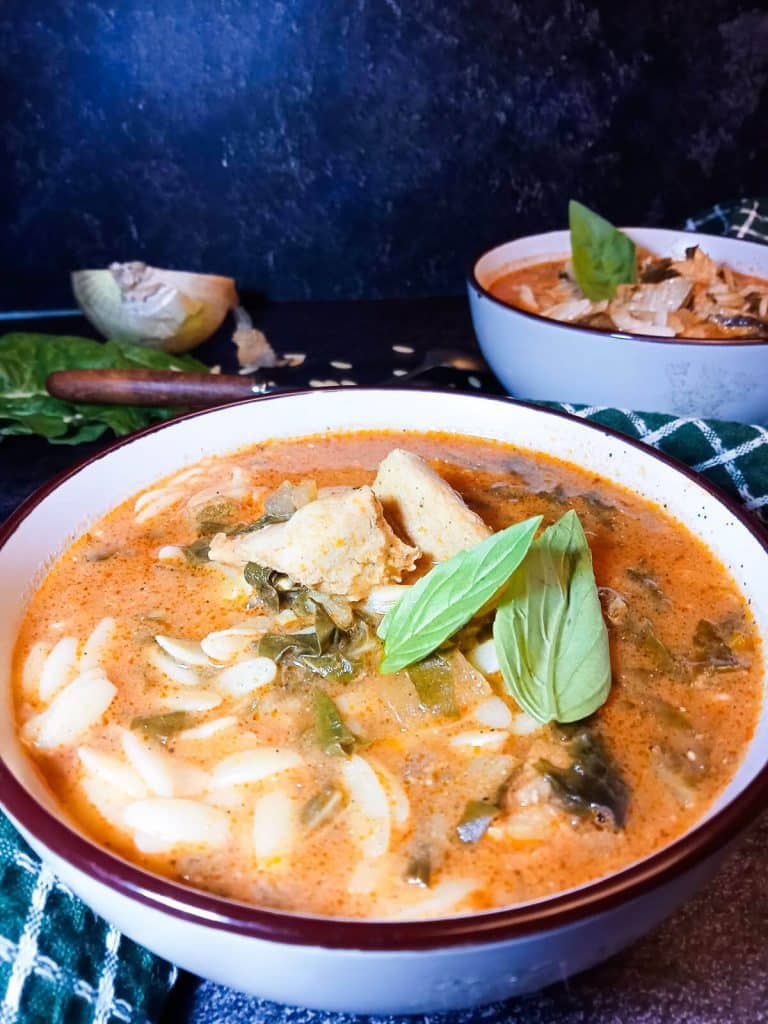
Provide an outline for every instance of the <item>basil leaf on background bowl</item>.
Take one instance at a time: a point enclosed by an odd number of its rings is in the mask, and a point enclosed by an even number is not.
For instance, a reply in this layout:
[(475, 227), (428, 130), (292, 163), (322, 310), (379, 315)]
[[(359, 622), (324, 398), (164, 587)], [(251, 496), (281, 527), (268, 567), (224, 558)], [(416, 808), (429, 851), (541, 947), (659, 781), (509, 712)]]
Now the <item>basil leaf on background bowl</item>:
[(74, 403), (53, 397), (46, 389), (46, 379), (54, 371), (76, 369), (139, 368), (207, 372), (209, 368), (193, 357), (170, 354), (144, 346), (112, 340), (104, 342), (78, 337), (16, 332), (0, 337), (0, 435), (39, 435), (56, 444), (74, 444), (94, 440), (110, 429), (118, 436), (136, 431), (159, 419), (165, 419), (179, 413), (179, 409)]
[(634, 282), (636, 274), (636, 248), (633, 241), (604, 218), (575, 200), (570, 200), (568, 209), (571, 244), (571, 260), (576, 281), (586, 297), (593, 301), (614, 298), (618, 284)]

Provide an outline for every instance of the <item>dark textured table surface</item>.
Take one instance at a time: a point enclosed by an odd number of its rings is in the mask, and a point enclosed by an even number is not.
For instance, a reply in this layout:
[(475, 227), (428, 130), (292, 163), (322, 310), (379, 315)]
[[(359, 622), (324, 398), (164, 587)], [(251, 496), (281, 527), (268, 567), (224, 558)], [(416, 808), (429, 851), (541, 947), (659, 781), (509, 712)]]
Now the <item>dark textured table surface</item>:
[[(542, 993), (472, 1012), (429, 1018), (430, 1023), (541, 1024), (761, 1024), (768, 1019), (768, 817), (764, 816), (701, 894), (652, 934), (604, 964)], [(301, 372), (300, 381), (376, 383), (396, 369), (407, 370), (415, 366), (426, 347), (438, 345), (474, 349), (471, 328), (463, 299), (287, 304), (258, 308), (256, 318), (278, 351), (307, 353)], [(350, 1024), (351, 1018), (281, 1007), (233, 993), (212, 983), (183, 975), (169, 1002), (163, 1024), (322, 1024)], [(99, 443), (76, 447), (55, 447), (34, 438), (9, 438), (0, 443), (0, 518), (4, 518), (31, 491), (90, 452), (103, 446)], [(439, 370), (431, 379), (436, 384), (499, 392), (498, 386), (488, 374), (471, 375)], [(63, 333), (87, 333), (81, 320), (29, 322), (23, 328)], [(221, 337), (199, 351), (201, 358), (231, 368), (231, 350)]]

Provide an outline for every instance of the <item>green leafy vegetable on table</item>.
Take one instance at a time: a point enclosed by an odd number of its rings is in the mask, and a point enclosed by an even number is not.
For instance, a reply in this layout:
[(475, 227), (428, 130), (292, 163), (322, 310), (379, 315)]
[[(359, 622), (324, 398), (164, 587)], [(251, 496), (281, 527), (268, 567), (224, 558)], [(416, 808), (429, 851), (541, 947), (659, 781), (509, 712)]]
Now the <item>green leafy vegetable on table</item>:
[(569, 204), (569, 222), (571, 242), (571, 260), (576, 281), (586, 297), (594, 302), (614, 297), (618, 284), (634, 282), (636, 274), (636, 251), (634, 242), (605, 219), (577, 201), (571, 200)]
[(47, 376), (54, 371), (73, 369), (141, 368), (205, 372), (209, 368), (190, 356), (171, 355), (146, 346), (114, 341), (101, 342), (86, 338), (17, 332), (0, 337), (0, 435), (40, 435), (57, 444), (74, 444), (95, 440), (109, 429), (120, 436), (145, 427), (155, 420), (168, 418), (178, 413), (179, 409), (75, 403), (53, 397), (46, 390)]
[(526, 712), (539, 722), (572, 722), (585, 718), (605, 702), (612, 684), (608, 636), (592, 566), (591, 552), (578, 515), (572, 509), (534, 541), (526, 559), (512, 578), (497, 609), (493, 629), (495, 644), (504, 681), (511, 694)]

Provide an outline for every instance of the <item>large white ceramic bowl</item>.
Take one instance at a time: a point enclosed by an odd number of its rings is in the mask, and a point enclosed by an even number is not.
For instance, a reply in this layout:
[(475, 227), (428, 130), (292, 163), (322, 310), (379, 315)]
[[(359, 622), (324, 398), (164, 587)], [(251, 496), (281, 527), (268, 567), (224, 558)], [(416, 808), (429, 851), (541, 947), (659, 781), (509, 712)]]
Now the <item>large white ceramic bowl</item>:
[(270, 999), (321, 1008), (366, 1013), (438, 1011), (481, 1004), (545, 986), (606, 958), (666, 917), (712, 873), (729, 845), (768, 802), (768, 708), (764, 707), (759, 725), (737, 774), (696, 828), (663, 850), (611, 876), (557, 896), (493, 912), (420, 922), (370, 922), (312, 917), (260, 909), (219, 898), (152, 875), (98, 847), (62, 814), (17, 742), (10, 712), (9, 679), (11, 652), (26, 601), (52, 561), (80, 531), (142, 487), (206, 455), (221, 453), (270, 438), (359, 429), (443, 430), (503, 441), (572, 461), (663, 506), (705, 542), (727, 566), (752, 607), (763, 635), (768, 635), (768, 558), (764, 534), (742, 513), (730, 507), (697, 478), (656, 453), (607, 430), (570, 417), (497, 399), (454, 394), (340, 389), (263, 399), (196, 413), (123, 440), (40, 491), (25, 503), (0, 532), (0, 780), (0, 803), (37, 852), (85, 902), (135, 940), (193, 972)]
[[(520, 238), (486, 251), (473, 263), (468, 276), (469, 301), (474, 328), (483, 354), (509, 393), (520, 398), (611, 406), (642, 411), (724, 419), (747, 423), (768, 423), (768, 341), (701, 342), (600, 331), (531, 314), (503, 303), (489, 292), (490, 285), (506, 271), (532, 263), (565, 258), (570, 254), (569, 231), (558, 231)], [(768, 246), (731, 238), (662, 229), (622, 228), (639, 245), (656, 254), (683, 258), (685, 248), (697, 244), (717, 261), (727, 262), (733, 269), (768, 279)]]

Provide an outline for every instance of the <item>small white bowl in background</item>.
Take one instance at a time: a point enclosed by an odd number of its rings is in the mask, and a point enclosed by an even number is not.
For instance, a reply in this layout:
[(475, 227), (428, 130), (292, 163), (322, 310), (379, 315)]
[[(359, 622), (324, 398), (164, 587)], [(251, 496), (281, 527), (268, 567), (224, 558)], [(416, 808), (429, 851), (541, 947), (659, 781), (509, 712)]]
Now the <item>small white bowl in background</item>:
[[(473, 263), (468, 276), (469, 301), (474, 328), (484, 356), (509, 393), (519, 398), (584, 404), (752, 423), (768, 423), (768, 340), (697, 341), (609, 332), (558, 321), (520, 310), (494, 297), (488, 288), (505, 273), (528, 264), (567, 258), (570, 253), (570, 233), (565, 230), (520, 238), (486, 251)], [(768, 279), (768, 246), (731, 238), (663, 229), (624, 228), (636, 244), (659, 256), (684, 257), (685, 248), (697, 245), (718, 262), (724, 262), (737, 271)]]

